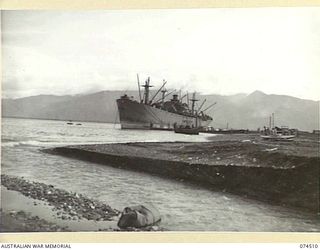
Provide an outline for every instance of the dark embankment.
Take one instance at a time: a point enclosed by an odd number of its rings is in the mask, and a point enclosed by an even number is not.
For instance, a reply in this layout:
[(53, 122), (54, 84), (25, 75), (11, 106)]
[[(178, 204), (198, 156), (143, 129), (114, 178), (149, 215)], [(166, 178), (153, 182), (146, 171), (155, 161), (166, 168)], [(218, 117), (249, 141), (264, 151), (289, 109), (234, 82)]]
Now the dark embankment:
[(246, 196), (272, 203), (296, 208), (310, 212), (317, 213), (319, 208), (319, 158), (312, 153), (305, 152), (298, 155), (288, 153), (292, 144), (282, 144), (275, 146), (248, 140), (242, 141), (218, 141), (206, 143), (137, 143), (117, 144), (89, 145), (62, 147), (46, 150), (47, 152), (115, 167), (150, 173), (169, 178), (180, 179), (215, 189)]

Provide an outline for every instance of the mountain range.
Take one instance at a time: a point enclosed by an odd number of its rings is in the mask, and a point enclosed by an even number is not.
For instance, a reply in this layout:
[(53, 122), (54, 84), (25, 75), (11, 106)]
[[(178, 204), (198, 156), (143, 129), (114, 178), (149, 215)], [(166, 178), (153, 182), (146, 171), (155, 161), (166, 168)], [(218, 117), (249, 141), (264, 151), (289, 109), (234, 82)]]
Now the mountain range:
[[(311, 131), (315, 129), (319, 129), (319, 101), (306, 100), (284, 95), (269, 95), (260, 91), (256, 91), (248, 95), (246, 94), (239, 94), (226, 96), (222, 95), (199, 95), (198, 107), (205, 98), (206, 100), (203, 109), (216, 102), (218, 103), (205, 112), (214, 118), (211, 125), (216, 128), (231, 128), (238, 129), (243, 128), (254, 129), (261, 128), (268, 125), (269, 121), (269, 117), (273, 112), (275, 115), (275, 125), (279, 126), (284, 125), (306, 131)], [(116, 99), (123, 95), (125, 91), (103, 91), (95, 93), (71, 96), (69, 95), (62, 96), (48, 95), (41, 95), (15, 99), (2, 99), (2, 117), (11, 117), (64, 120), (100, 122), (104, 122), (113, 123), (118, 122), (118, 114), (116, 104)], [(127, 96), (132, 96), (137, 99), (139, 95), (137, 91), (126, 91)]]

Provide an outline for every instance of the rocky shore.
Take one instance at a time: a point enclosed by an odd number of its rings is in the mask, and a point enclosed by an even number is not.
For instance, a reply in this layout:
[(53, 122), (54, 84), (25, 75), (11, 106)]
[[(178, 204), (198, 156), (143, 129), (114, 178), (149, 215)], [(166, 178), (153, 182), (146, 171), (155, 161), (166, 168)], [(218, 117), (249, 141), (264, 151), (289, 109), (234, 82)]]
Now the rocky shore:
[[(47, 209), (50, 208), (55, 218), (55, 223), (50, 222), (45, 219), (41, 218), (23, 210), (25, 208), (15, 206), (15, 210), (5, 211), (1, 207), (0, 214), (0, 232), (48, 232), (71, 231), (81, 231), (81, 227), (86, 231), (161, 231), (166, 230), (156, 225), (140, 228), (131, 228), (121, 229), (116, 226), (119, 217), (120, 211), (116, 210), (105, 204), (97, 200), (91, 199), (80, 194), (69, 192), (65, 190), (56, 188), (52, 185), (47, 185), (43, 183), (35, 182), (31, 182), (20, 177), (10, 176), (1, 174), (1, 185), (9, 191), (16, 191), (18, 196), (22, 195), (28, 198), (32, 203), (32, 207), (40, 207), (41, 203), (45, 204)], [(5, 196), (11, 196), (6, 191)], [(73, 229), (68, 227), (72, 224)], [(103, 222), (112, 222), (106, 224)], [(58, 225), (62, 224), (67, 226)]]
[(9, 190), (17, 191), (28, 197), (38, 200), (46, 201), (48, 205), (53, 206), (58, 212), (59, 217), (63, 219), (80, 219), (84, 218), (90, 220), (102, 221), (107, 220), (113, 220), (115, 216), (119, 215), (119, 211), (113, 209), (109, 206), (98, 201), (90, 199), (80, 194), (76, 193), (70, 193), (64, 190), (55, 188), (53, 185), (47, 185), (43, 183), (35, 182), (29, 182), (21, 178), (10, 176), (5, 175), (1, 175), (1, 184)]
[(296, 208), (314, 213), (319, 211), (319, 167), (320, 163), (319, 156), (319, 138), (314, 136), (300, 137), (292, 142), (273, 142), (263, 141), (256, 135), (221, 135), (212, 137), (211, 142), (201, 143), (136, 143), (70, 146), (47, 149), (46, 152), (102, 164), (110, 166), (155, 174), (168, 178), (172, 178), (191, 182), (214, 189), (246, 196), (268, 202)]
[[(66, 225), (73, 223), (73, 227), (77, 227), (77, 224), (90, 222), (117, 221), (119, 212), (111, 207), (96, 200), (90, 199), (78, 193), (71, 193), (61, 189), (56, 188), (52, 185), (47, 185), (43, 183), (35, 182), (29, 182), (23, 178), (5, 175), (1, 174), (1, 185), (10, 191), (16, 191), (18, 195), (22, 195), (28, 198), (32, 203), (32, 207), (41, 207), (41, 204), (46, 204), (45, 208), (50, 208), (54, 217), (55, 217), (54, 222), (50, 222), (38, 216), (33, 216), (28, 212), (24, 211), (24, 207), (16, 207), (15, 210), (11, 210), (7, 211), (1, 210), (1, 221), (0, 223), (2, 232), (46, 232), (69, 231), (74, 231)], [(111, 231), (118, 230), (117, 228), (101, 228), (100, 231)], [(10, 196), (10, 193), (5, 193), (6, 196)], [(10, 197), (2, 197), (6, 199)]]

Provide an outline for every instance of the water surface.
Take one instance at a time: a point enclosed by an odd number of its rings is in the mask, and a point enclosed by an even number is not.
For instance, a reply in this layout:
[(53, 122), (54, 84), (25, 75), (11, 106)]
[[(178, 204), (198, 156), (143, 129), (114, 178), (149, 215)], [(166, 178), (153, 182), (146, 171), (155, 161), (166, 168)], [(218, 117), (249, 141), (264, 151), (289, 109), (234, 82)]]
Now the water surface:
[(44, 153), (40, 149), (57, 146), (76, 144), (109, 143), (144, 141), (207, 141), (209, 135), (203, 134), (197, 136), (178, 134), (167, 131), (120, 130), (118, 125), (102, 123), (90, 123), (84, 122), (80, 125), (67, 125), (65, 121), (58, 121), (3, 118), (2, 123), (2, 174), (24, 177), (28, 180), (52, 184), (56, 187), (69, 191), (81, 193), (91, 198), (99, 200), (119, 210), (129, 205), (151, 203), (158, 208), (162, 216), (161, 226), (169, 230), (180, 231), (267, 231), (275, 232), (280, 231), (320, 231), (320, 224), (317, 218), (311, 215), (278, 206), (269, 205), (264, 203), (221, 192), (215, 192), (201, 187), (142, 173), (125, 170)]

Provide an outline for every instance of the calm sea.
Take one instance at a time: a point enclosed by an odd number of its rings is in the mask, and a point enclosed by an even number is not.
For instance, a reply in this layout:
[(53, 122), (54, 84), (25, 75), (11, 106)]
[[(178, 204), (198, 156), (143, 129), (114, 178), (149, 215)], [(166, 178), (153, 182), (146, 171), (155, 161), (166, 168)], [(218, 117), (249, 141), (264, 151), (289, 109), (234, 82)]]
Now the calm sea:
[(215, 192), (196, 186), (147, 174), (134, 172), (43, 153), (40, 149), (50, 147), (75, 144), (104, 143), (114, 143), (144, 141), (208, 141), (208, 135), (202, 134), (197, 136), (177, 134), (167, 131), (146, 131), (120, 130), (118, 125), (99, 123), (80, 122), (83, 125), (67, 125), (67, 121), (36, 120), (26, 119), (3, 118), (2, 122), (1, 171), (5, 174), (23, 177), (28, 180), (46, 183), (69, 191), (81, 193), (91, 198), (97, 199), (121, 211), (125, 206), (138, 204), (151, 203), (158, 208), (162, 216), (161, 226), (169, 230), (180, 231), (269, 231), (273, 232), (282, 231), (320, 231), (320, 223), (314, 216), (275, 206), (225, 193)]

